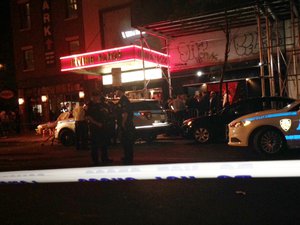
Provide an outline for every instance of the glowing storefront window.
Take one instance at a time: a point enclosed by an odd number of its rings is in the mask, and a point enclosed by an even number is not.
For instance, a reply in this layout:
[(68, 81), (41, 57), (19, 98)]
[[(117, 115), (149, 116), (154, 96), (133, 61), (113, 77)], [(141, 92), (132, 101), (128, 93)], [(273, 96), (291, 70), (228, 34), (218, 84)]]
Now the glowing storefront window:
[[(121, 77), (122, 83), (125, 83), (137, 81), (143, 81), (144, 79), (144, 74), (142, 70), (138, 70), (140, 71), (135, 71), (123, 73), (122, 72)], [(150, 80), (163, 78), (162, 77), (162, 73), (161, 69), (157, 68), (158, 69), (153, 69), (145, 70), (145, 74), (146, 80)], [(103, 85), (111, 85), (112, 83), (112, 75), (104, 75), (103, 78)]]
[(112, 83), (112, 75), (106, 75), (102, 77), (103, 86), (104, 85), (111, 85)]

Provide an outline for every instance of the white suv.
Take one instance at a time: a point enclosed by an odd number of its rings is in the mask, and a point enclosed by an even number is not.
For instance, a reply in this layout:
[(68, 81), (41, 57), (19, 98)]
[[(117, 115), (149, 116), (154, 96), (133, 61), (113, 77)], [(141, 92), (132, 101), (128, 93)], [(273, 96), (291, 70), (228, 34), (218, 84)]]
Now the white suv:
[[(167, 120), (167, 116), (166, 112), (162, 108), (157, 100), (144, 99), (142, 100), (133, 99), (129, 101), (131, 101), (134, 115), (133, 119), (136, 129), (136, 134), (138, 139), (144, 140), (148, 142), (154, 141), (156, 139), (157, 135), (166, 133), (170, 127), (170, 122), (169, 124)], [(74, 119), (63, 120), (58, 122), (55, 131), (55, 136), (62, 144), (67, 146), (75, 144), (75, 123)]]

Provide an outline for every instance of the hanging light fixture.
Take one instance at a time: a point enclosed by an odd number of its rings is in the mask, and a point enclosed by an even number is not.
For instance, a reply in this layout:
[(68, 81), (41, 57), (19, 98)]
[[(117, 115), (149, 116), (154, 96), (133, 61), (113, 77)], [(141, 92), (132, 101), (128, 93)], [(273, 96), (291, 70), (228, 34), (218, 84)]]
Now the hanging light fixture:
[(44, 102), (45, 102), (49, 99), (48, 98), (46, 95), (42, 95), (41, 97), (41, 101)]
[(79, 98), (84, 98), (85, 96), (85, 95), (84, 91), (79, 91)]
[(23, 105), (25, 101), (24, 102), (24, 98), (19, 98), (18, 100), (18, 104), (21, 105)]

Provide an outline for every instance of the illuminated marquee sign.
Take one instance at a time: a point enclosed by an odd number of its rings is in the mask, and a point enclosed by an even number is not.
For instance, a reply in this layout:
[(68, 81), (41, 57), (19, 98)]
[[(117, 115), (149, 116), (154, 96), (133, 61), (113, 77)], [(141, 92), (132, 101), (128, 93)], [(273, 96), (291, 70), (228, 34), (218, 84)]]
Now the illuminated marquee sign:
[(145, 48), (142, 49), (141, 46), (133, 45), (123, 47), (97, 51), (93, 52), (62, 57), (60, 58), (61, 64), (61, 71), (73, 71), (81, 69), (97, 67), (120, 62), (133, 61), (141, 61), (144, 59), (145, 62), (149, 62), (158, 65), (162, 67), (168, 67), (168, 55), (166, 54), (155, 51)]

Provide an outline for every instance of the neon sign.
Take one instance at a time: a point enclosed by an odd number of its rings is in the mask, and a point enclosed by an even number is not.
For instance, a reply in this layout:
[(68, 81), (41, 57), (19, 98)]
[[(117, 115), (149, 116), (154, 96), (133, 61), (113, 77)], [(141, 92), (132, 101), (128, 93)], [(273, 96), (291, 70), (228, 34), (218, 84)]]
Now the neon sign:
[(61, 64), (61, 71), (70, 71), (88, 68), (97, 67), (120, 62), (133, 61), (140, 61), (144, 59), (144, 61), (153, 63), (162, 67), (168, 67), (168, 55), (166, 54), (155, 51), (135, 45), (128, 46), (98, 51), (62, 57), (60, 58)]

